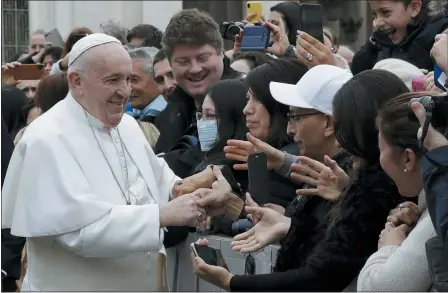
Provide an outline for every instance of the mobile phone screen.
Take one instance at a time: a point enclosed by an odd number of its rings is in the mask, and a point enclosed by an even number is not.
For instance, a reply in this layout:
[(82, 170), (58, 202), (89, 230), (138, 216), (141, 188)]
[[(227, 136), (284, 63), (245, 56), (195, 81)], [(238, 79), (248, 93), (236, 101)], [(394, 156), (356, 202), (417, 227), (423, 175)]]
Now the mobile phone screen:
[(300, 30), (307, 33), (324, 44), (323, 30), (322, 13), (322, 9), (321, 5), (317, 4), (300, 4), (300, 11), (301, 14), (300, 19)]
[(232, 189), (232, 192), (239, 196), (240, 198), (245, 199), (245, 198), (244, 194), (233, 175), (232, 172), (228, 166), (221, 166), (220, 169), (224, 177), (230, 185)]
[(199, 244), (194, 244), (194, 249), (198, 256), (204, 260), (207, 264), (215, 266), (219, 266), (224, 268), (228, 270), (227, 266), (220, 250), (206, 246), (198, 245)]
[(256, 153), (249, 156), (248, 161), (249, 190), (250, 193), (255, 202), (261, 205), (266, 204), (270, 202), (269, 185), (269, 172), (267, 169), (267, 158), (265, 153)]

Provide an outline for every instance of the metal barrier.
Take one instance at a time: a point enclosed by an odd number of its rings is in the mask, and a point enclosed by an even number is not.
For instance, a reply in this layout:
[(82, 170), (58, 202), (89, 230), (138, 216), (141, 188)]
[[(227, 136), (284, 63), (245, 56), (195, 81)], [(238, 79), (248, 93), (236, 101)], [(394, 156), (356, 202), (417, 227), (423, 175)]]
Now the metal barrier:
[[(175, 247), (167, 249), (168, 260), (167, 269), (168, 282), (170, 291), (177, 292), (195, 291), (196, 292), (219, 292), (223, 290), (211, 284), (198, 279), (194, 273), (191, 258), (190, 244), (198, 240), (198, 234), (190, 233), (186, 241)], [(232, 238), (227, 236), (217, 235), (207, 235), (206, 237), (209, 241), (210, 247), (220, 249), (230, 270), (234, 274), (245, 274), (245, 265), (247, 254), (232, 251), (230, 245)], [(272, 272), (272, 268), (275, 261), (279, 245), (269, 245), (261, 251), (251, 254), (255, 261), (255, 274), (264, 274)]]

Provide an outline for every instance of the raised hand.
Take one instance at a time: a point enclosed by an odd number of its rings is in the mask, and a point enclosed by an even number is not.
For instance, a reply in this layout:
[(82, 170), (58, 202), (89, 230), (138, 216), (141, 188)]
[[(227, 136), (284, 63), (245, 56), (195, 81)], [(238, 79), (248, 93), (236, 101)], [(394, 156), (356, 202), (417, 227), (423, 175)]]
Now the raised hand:
[[(429, 125), (427, 133), (424, 142), (424, 147), (428, 149), (429, 151), (442, 146), (448, 145), (448, 140), (439, 132), (432, 127), (432, 125)], [(418, 102), (414, 102), (411, 106), (415, 114), (419, 121), (421, 126), (418, 131), (417, 136), (420, 141), (422, 134), (422, 128), (424, 124), (426, 117), (426, 111), (423, 105)]]
[(317, 188), (303, 189), (296, 190), (296, 193), (302, 195), (317, 195), (328, 200), (338, 200), (341, 193), (345, 187), (346, 187), (350, 180), (347, 174), (338, 166), (336, 162), (327, 156), (324, 157), (325, 165), (317, 161), (300, 155), (299, 160), (303, 165), (297, 164), (292, 164), (292, 169), (291, 178), (298, 182), (303, 182), (316, 187)]
[(278, 241), (287, 235), (291, 224), (291, 219), (282, 215), (274, 210), (269, 208), (253, 207), (246, 207), (246, 212), (253, 215), (258, 214), (256, 217), (260, 217), (262, 219), (256, 225), (246, 232), (235, 236), (231, 244), (232, 250), (247, 253), (258, 251), (268, 245)]
[(284, 158), (284, 154), (282, 151), (278, 150), (266, 143), (256, 138), (249, 133), (248, 132), (247, 137), (248, 141), (236, 140), (231, 140), (227, 141), (227, 145), (224, 149), (225, 154), (226, 158), (236, 161), (245, 162), (242, 164), (236, 164), (232, 167), (236, 170), (248, 170), (247, 159), (248, 161), (248, 156), (254, 153), (263, 152), (267, 155), (267, 166), (268, 170), (280, 168), (283, 162)]
[(334, 55), (329, 48), (319, 41), (310, 35), (304, 32), (298, 31), (298, 35), (296, 45), (296, 56), (298, 60), (304, 64), (309, 68), (311, 68), (318, 65), (325, 64), (337, 66), (337, 61)]
[(238, 219), (244, 206), (244, 201), (236, 195), (232, 193), (232, 190), (230, 185), (222, 174), (221, 170), (215, 166), (212, 171), (217, 179), (212, 185), (212, 189), (198, 189), (195, 193), (200, 199), (197, 200), (196, 204), (202, 208), (206, 209), (208, 215), (211, 216), (226, 215), (234, 220)]
[(285, 27), (282, 18), (278, 18), (278, 26), (268, 21), (262, 23), (271, 30), (271, 37), (272, 45), (264, 50), (267, 52), (274, 55), (278, 57), (281, 57), (285, 55), (286, 51), (290, 45), (288, 37), (285, 31)]

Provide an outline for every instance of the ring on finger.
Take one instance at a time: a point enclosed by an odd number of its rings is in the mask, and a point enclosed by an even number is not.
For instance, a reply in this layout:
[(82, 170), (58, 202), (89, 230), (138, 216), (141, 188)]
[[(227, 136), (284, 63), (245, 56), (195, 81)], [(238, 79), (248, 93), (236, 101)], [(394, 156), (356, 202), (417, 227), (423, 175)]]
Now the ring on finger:
[(386, 226), (391, 226), (389, 227), (395, 228), (395, 225), (391, 222), (386, 222)]
[(203, 220), (204, 222), (205, 218), (204, 214), (203, 214), (200, 212), (198, 212), (198, 214), (197, 219), (202, 222)]
[(305, 59), (309, 60), (307, 61), (312, 61), (313, 57), (313, 55), (312, 54), (308, 52), (305, 57)]
[(404, 206), (403, 203), (400, 203), (399, 206), (399, 211), (401, 211)]

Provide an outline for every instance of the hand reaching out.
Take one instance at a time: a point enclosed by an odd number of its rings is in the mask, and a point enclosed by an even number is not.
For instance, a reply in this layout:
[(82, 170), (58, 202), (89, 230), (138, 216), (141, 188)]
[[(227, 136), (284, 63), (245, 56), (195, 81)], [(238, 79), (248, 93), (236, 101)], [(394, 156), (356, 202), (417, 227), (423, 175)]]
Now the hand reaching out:
[[(430, 151), (438, 147), (448, 145), (448, 140), (439, 132), (432, 127), (432, 125), (429, 125), (427, 133), (424, 142), (424, 147)], [(422, 134), (422, 128), (424, 124), (426, 116), (426, 111), (423, 105), (418, 102), (414, 102), (411, 106), (415, 114), (419, 121), (421, 126), (418, 131), (417, 136), (420, 141)]]
[(242, 164), (236, 164), (233, 166), (235, 170), (248, 170), (247, 159), (248, 161), (248, 156), (254, 153), (263, 152), (267, 155), (267, 166), (268, 170), (280, 168), (283, 162), (284, 158), (284, 154), (283, 152), (256, 138), (249, 133), (248, 132), (247, 137), (248, 141), (236, 140), (229, 140), (226, 147), (224, 147), (224, 150), (226, 158), (236, 161), (245, 162)]
[(325, 165), (308, 157), (300, 156), (299, 161), (305, 165), (293, 164), (292, 168), (291, 178), (299, 182), (303, 182), (316, 187), (317, 188), (303, 189), (296, 190), (297, 194), (306, 195), (317, 195), (328, 200), (338, 200), (342, 190), (346, 187), (350, 180), (347, 174), (338, 166), (336, 162), (327, 156), (324, 157)]
[(246, 232), (235, 236), (231, 244), (232, 250), (244, 253), (248, 253), (257, 251), (263, 248), (267, 245), (274, 243), (287, 235), (291, 224), (291, 219), (282, 215), (274, 210), (269, 208), (253, 207), (246, 207), (246, 212), (253, 215), (258, 214), (256, 217), (262, 218), (256, 225)]

